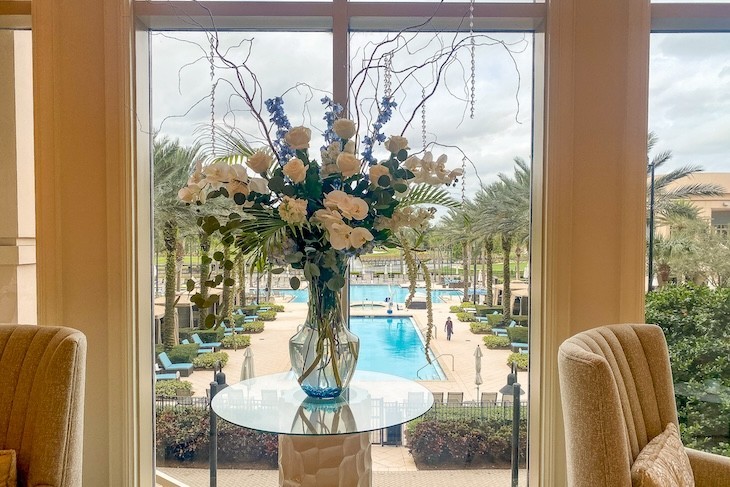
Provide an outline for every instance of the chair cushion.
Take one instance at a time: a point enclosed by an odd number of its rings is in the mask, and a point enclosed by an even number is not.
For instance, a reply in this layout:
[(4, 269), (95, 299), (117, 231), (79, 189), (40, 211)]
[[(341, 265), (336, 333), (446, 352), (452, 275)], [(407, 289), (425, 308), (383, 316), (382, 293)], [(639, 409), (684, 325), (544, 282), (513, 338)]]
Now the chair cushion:
[(0, 450), (0, 487), (16, 487), (17, 483), (16, 450)]
[(690, 463), (679, 436), (677, 428), (674, 423), (669, 423), (663, 432), (650, 441), (639, 454), (631, 469), (632, 487), (694, 487), (695, 485), (692, 469)]

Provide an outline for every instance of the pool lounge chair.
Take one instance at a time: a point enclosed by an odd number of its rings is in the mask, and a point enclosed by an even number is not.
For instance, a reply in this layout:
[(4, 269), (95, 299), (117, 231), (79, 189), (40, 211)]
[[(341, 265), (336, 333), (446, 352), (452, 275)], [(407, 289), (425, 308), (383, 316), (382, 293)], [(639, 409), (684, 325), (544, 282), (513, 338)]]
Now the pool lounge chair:
[(511, 343), (512, 351), (518, 353), (519, 352), (523, 349), (527, 350), (529, 345), (527, 344), (529, 343), (517, 342), (513, 342)]
[(164, 380), (179, 380), (180, 376), (180, 372), (163, 372), (159, 365), (160, 364), (155, 363), (155, 381)]
[(497, 392), (482, 392), (481, 395), (481, 404), (496, 404), (497, 400)]
[(443, 404), (443, 392), (434, 392), (432, 393), (434, 400), (434, 405), (439, 404)]
[(191, 335), (192, 340), (200, 346), (206, 348), (220, 348), (222, 344), (220, 343), (222, 342), (206, 342), (202, 341), (202, 340), (197, 333), (195, 333)]
[(179, 372), (182, 377), (188, 377), (193, 371), (193, 363), (179, 363), (173, 364), (166, 353), (162, 351), (158, 356), (161, 365), (165, 373), (170, 373)]
[(461, 404), (463, 401), (463, 392), (448, 392), (447, 395), (447, 404)]
[[(199, 345), (199, 347), (197, 353), (200, 354), (211, 353), (215, 350), (212, 348), (204, 347)], [(188, 339), (184, 339), (180, 341), (183, 344), (190, 344), (189, 340)]]

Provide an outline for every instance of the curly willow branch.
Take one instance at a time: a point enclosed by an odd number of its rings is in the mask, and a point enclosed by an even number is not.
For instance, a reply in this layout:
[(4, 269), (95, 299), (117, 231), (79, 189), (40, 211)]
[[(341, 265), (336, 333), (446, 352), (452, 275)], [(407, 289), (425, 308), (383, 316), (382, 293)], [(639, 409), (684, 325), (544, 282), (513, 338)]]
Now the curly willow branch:
[(432, 285), (430, 272), (425, 262), (421, 261), (420, 264), (424, 277), (426, 294), (427, 316), (427, 325), (424, 349), (426, 359), (429, 364), (431, 363), (431, 358), (429, 353), (430, 343), (432, 338), (433, 326), (433, 312), (431, 291)]

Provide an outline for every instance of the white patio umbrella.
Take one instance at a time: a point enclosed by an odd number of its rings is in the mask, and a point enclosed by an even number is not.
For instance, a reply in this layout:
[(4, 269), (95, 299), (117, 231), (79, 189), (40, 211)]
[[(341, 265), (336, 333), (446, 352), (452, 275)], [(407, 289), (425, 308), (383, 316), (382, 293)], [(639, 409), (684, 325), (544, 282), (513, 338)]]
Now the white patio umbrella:
[(477, 345), (474, 355), (475, 357), (475, 370), (476, 374), (475, 377), (475, 383), (477, 387), (477, 400), (479, 400), (479, 387), (483, 382), (481, 376), (481, 366), (482, 352), (479, 345)]
[(256, 375), (254, 373), (253, 352), (249, 346), (244, 352), (244, 359), (242, 365), (240, 380), (244, 380), (252, 378)]

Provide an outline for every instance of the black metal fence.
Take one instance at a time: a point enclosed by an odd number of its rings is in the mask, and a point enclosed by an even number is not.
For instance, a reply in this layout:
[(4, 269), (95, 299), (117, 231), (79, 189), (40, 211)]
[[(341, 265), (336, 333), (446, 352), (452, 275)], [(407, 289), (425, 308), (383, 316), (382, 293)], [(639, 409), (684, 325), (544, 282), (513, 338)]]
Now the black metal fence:
[[(443, 403), (439, 404), (437, 403), (421, 418), (426, 419), (467, 419), (486, 418), (511, 420), (513, 413), (513, 402), (481, 402)], [(527, 402), (520, 402), (521, 417), (526, 417), (527, 409)]]
[(182, 396), (155, 396), (155, 405), (158, 407), (169, 407), (173, 408), (182, 407), (195, 407), (203, 409), (207, 408), (209, 405), (209, 399), (206, 397)]

